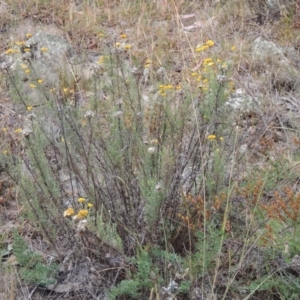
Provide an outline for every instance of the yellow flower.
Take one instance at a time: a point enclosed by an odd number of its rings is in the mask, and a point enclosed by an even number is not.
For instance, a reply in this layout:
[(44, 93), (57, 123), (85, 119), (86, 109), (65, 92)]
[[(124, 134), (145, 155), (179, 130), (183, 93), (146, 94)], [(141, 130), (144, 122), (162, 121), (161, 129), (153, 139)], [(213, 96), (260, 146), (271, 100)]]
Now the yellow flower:
[(209, 140), (215, 140), (216, 139), (216, 135), (210, 135), (206, 138)]
[(148, 58), (145, 62), (145, 65), (150, 64), (153, 62), (149, 59)]
[(63, 216), (66, 217), (73, 216), (74, 214), (74, 209), (70, 207), (70, 209), (69, 207), (66, 211), (65, 209)]
[(120, 35), (121, 40), (122, 39), (126, 39), (127, 37), (127, 35), (123, 33)]
[(33, 106), (27, 106), (27, 110), (30, 111), (33, 109)]
[(227, 64), (224, 62), (221, 67), (224, 69), (228, 68), (227, 67)]
[(42, 79), (38, 79), (37, 81), (40, 85), (43, 81)]
[(66, 93), (70, 90), (67, 88), (63, 88), (63, 92)]
[(27, 40), (28, 39), (32, 37), (32, 34), (31, 33), (27, 33), (26, 36)]
[(2, 152), (3, 154), (7, 154), (8, 152), (8, 150), (3, 150)]
[(22, 69), (27, 69), (28, 66), (27, 65), (22, 63), (21, 66)]
[(27, 68), (25, 71), (26, 74), (29, 74), (30, 72), (29, 68), (28, 70)]
[(28, 86), (30, 86), (30, 88), (36, 88), (36, 85), (32, 83)]
[(99, 64), (103, 63), (104, 61), (104, 56), (100, 56), (97, 62)]
[(230, 92), (234, 92), (235, 90), (235, 86), (234, 82), (231, 81), (228, 83)]
[(11, 48), (7, 50), (6, 49), (5, 54), (11, 54), (16, 53), (16, 50), (15, 50)]
[(85, 198), (81, 197), (79, 199), (78, 197), (78, 202), (81, 203), (85, 202), (87, 200)]
[(132, 47), (132, 45), (128, 44), (126, 44), (124, 48), (127, 50), (131, 49)]
[(212, 58), (206, 58), (205, 60), (204, 58), (203, 64), (205, 65), (211, 62), (212, 62)]
[(102, 38), (100, 37), (105, 37), (105, 34), (104, 33), (100, 33), (99, 32), (98, 37)]
[(219, 141), (224, 141), (224, 138), (222, 137), (218, 138), (221, 140)]
[(155, 145), (157, 145), (159, 143), (158, 139), (152, 139), (151, 141), (150, 139), (150, 144)]
[(231, 49), (233, 51), (237, 50), (236, 49), (236, 46), (232, 46)]
[(18, 46), (22, 46), (26, 43), (23, 41), (18, 41), (14, 43)]
[(93, 204), (92, 203), (88, 203), (87, 206), (88, 208), (92, 208), (93, 206)]
[(197, 76), (197, 72), (195, 72), (191, 73), (192, 78), (193, 77), (196, 77)]
[(210, 62), (206, 65), (209, 66), (213, 66), (214, 64), (214, 62)]
[(119, 48), (121, 45), (120, 41), (119, 43), (118, 41), (115, 45), (116, 48)]
[(210, 47), (214, 46), (215, 43), (213, 42), (215, 41), (209, 40), (206, 42), (206, 45)]
[(80, 210), (76, 216), (78, 217), (76, 218), (82, 219), (86, 217), (87, 217), (87, 216), (89, 212), (89, 211), (85, 209), (81, 209), (83, 210)]
[(31, 49), (27, 47), (27, 48), (24, 49), (24, 52), (28, 53), (32, 50)]
[(7, 128), (2, 128), (2, 131), (6, 132), (7, 130)]
[(201, 52), (209, 48), (208, 46), (200, 46), (202, 47), (198, 47), (196, 48), (196, 52)]
[(21, 133), (23, 131), (21, 130), (23, 129), (19, 128), (15, 130), (15, 133)]
[(40, 50), (42, 51), (40, 52), (47, 52), (48, 50), (48, 48), (44, 47), (43, 46)]

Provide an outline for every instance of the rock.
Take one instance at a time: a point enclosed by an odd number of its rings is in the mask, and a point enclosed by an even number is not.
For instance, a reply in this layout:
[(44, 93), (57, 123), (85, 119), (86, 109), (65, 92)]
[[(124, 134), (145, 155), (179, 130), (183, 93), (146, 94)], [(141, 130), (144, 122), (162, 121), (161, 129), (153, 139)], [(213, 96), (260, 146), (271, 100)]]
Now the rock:
[(291, 49), (282, 47), (273, 42), (269, 41), (266, 40), (261, 37), (257, 37), (254, 41), (252, 49), (252, 53), (254, 57), (264, 59), (269, 57), (270, 56), (274, 57), (275, 56), (279, 59), (286, 62), (288, 53), (292, 54), (293, 50)]
[(257, 107), (259, 103), (259, 100), (254, 98), (248, 94), (245, 90), (241, 89), (237, 89), (234, 93), (231, 94), (226, 102), (226, 105), (231, 107), (231, 108), (240, 110), (241, 112), (245, 112), (249, 111), (256, 110)]
[(265, 78), (270, 79), (271, 87), (275, 90), (279, 92), (289, 92), (298, 88), (298, 75), (299, 71), (297, 58), (299, 57), (296, 50), (292, 48), (287, 47), (283, 47), (271, 41), (267, 41), (261, 37), (259, 37), (254, 41), (252, 49), (253, 63), (252, 67), (254, 71), (258, 72), (261, 77), (262, 82), (265, 82)]

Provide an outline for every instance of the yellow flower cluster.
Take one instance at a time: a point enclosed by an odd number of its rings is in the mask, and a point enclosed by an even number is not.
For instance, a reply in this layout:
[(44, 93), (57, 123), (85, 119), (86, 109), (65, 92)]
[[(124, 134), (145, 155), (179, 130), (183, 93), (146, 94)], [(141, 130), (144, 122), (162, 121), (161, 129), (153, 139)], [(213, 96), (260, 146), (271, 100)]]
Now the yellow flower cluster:
[(132, 44), (126, 43), (125, 41), (128, 38), (126, 34), (125, 33), (121, 33), (119, 37), (120, 37), (121, 40), (125, 40), (123, 41), (121, 42), (117, 42), (115, 43), (115, 47), (120, 50), (130, 50), (132, 48)]
[(25, 45), (25, 42), (23, 41), (18, 41), (14, 43), (18, 46), (22, 46)]
[(200, 83), (199, 84), (199, 85), (203, 91), (207, 91), (209, 87), (209, 82), (208, 78), (203, 77), (202, 75), (197, 73), (198, 72), (195, 72), (191, 73), (191, 76), (195, 78), (196, 78), (196, 82)]
[(174, 90), (182, 90), (182, 89), (181, 85), (179, 85), (175, 86), (171, 84), (166, 84), (168, 85), (159, 85), (159, 94), (164, 97), (166, 96), (167, 91)]
[(15, 134), (16, 132), (17, 134), (22, 132), (22, 128), (19, 128), (15, 130)]
[[(217, 136), (212, 134), (213, 135), (208, 135), (207, 138), (209, 140), (216, 140), (217, 138)], [(219, 138), (220, 141), (224, 141), (224, 138), (222, 137)]]
[(62, 91), (65, 95), (68, 94), (74, 94), (74, 89), (69, 89), (68, 87), (64, 87), (62, 90)]
[(152, 65), (152, 61), (149, 59), (147, 59), (144, 64), (144, 68), (148, 68)]
[(89, 213), (89, 208), (90, 210), (93, 206), (93, 204), (91, 203), (86, 203), (86, 199), (82, 197), (81, 197), (77, 200), (82, 206), (82, 210), (81, 208), (75, 216), (75, 210), (71, 207), (64, 211), (63, 216), (66, 217), (72, 217), (72, 215), (74, 219), (83, 219), (87, 217)]
[(215, 140), (216, 139), (216, 135), (210, 135), (206, 138), (209, 140)]
[(204, 67), (209, 66), (213, 66), (215, 64), (212, 59), (213, 58), (207, 58), (205, 59), (204, 59), (203, 63)]
[(210, 40), (209, 40), (203, 45), (197, 45), (196, 48), (196, 52), (202, 52), (214, 46), (215, 45), (214, 41)]
[(173, 89), (173, 85), (171, 84), (167, 84), (169, 85), (160, 85), (159, 88), (159, 94), (164, 97), (166, 96), (166, 92), (169, 90)]
[(66, 217), (70, 217), (74, 215), (75, 213), (73, 208), (71, 207), (69, 207), (66, 211), (65, 209), (63, 216)]
[(78, 197), (78, 202), (80, 203), (84, 203), (86, 201), (85, 198), (80, 197), (79, 199)]
[(106, 56), (102, 55), (100, 56), (99, 57), (97, 63), (100, 64), (102, 64), (108, 61), (109, 60), (109, 56)]
[(20, 53), (19, 52), (19, 50), (10, 48), (9, 49), (5, 51), (5, 54), (9, 55), (10, 54)]
[(212, 72), (212, 71), (216, 71), (217, 69), (222, 70), (227, 69), (227, 67), (226, 62), (225, 62), (220, 59), (214, 59), (210, 57), (203, 59), (202, 65), (201, 72), (195, 72), (195, 71), (191, 73), (191, 77), (194, 77), (199, 84), (199, 86), (203, 91), (207, 91), (209, 88), (209, 83), (211, 76), (215, 76)]
[(82, 209), (81, 211), (80, 209), (77, 215), (76, 214), (77, 218), (82, 219), (86, 218), (88, 215), (89, 211), (86, 209)]
[(115, 45), (116, 48), (124, 50), (128, 50), (132, 48), (132, 45), (130, 44), (117, 42)]
[(100, 56), (98, 59), (97, 63), (100, 64), (104, 63), (104, 56)]

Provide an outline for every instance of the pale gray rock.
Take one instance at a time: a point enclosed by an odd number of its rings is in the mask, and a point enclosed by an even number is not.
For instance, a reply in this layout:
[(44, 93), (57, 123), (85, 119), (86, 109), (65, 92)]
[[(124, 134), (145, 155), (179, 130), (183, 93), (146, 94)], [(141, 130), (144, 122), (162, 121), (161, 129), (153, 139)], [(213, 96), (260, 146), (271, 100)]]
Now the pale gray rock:
[(230, 95), (228, 101), (227, 99), (226, 105), (236, 110), (237, 109), (243, 112), (254, 110), (258, 107), (259, 103), (259, 100), (254, 98), (248, 94), (245, 90), (241, 89), (237, 89), (235, 92)]
[(261, 77), (262, 82), (266, 82), (266, 78), (271, 84), (270, 87), (279, 92), (289, 92), (294, 90), (299, 89), (299, 55), (294, 48), (281, 46), (273, 41), (269, 41), (261, 37), (259, 37), (254, 40), (252, 50), (253, 62), (252, 66), (255, 72), (257, 70)]

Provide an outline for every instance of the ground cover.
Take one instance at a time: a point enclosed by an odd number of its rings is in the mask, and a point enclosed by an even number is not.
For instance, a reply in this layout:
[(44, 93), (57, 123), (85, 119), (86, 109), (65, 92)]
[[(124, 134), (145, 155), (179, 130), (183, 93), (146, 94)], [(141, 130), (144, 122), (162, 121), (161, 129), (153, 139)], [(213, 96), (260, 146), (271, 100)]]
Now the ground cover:
[(279, 5), (266, 1), (163, 1), (9, 1), (0, 4), (1, 48), (0, 65), (1, 69), (0, 218), (1, 283), (0, 294), (2, 299), (298, 299), (300, 295), (298, 226), (300, 198), (298, 185), (299, 177), (299, 26), (300, 10), (296, 1), (278, 1)]

